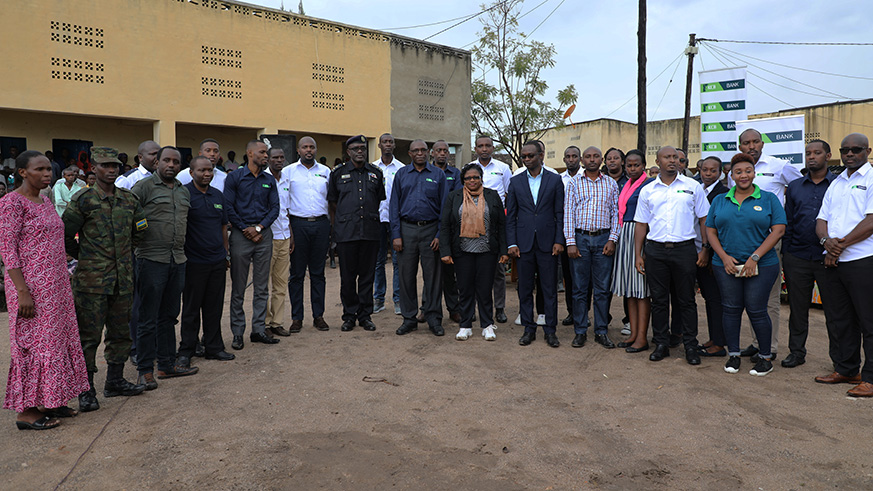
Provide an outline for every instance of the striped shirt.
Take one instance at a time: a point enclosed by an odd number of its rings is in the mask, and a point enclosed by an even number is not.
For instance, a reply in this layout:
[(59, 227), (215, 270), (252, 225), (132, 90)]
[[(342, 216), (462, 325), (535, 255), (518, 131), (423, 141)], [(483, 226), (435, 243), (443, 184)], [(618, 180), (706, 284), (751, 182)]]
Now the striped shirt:
[(619, 190), (615, 180), (600, 173), (596, 179), (589, 179), (584, 172), (580, 172), (569, 181), (566, 187), (564, 222), (564, 234), (567, 246), (575, 245), (575, 230), (594, 231), (605, 229), (609, 229), (609, 240), (617, 242), (620, 230), (618, 212), (618, 204)]

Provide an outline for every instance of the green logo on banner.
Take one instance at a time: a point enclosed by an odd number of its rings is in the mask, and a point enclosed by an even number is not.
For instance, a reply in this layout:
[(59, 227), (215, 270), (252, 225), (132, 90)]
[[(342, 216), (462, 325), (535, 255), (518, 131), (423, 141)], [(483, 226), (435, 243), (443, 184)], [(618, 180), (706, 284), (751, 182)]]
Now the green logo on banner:
[(740, 100), (738, 101), (730, 101), (722, 102), (706, 103), (702, 104), (702, 108), (701, 111), (705, 113), (709, 112), (732, 111), (737, 110), (741, 110), (745, 109), (745, 100)]
[(701, 84), (701, 92), (704, 93), (716, 92), (730, 90), (745, 89), (745, 80), (741, 79), (737, 80), (734, 80)]
[(706, 123), (702, 125), (702, 131), (705, 132), (732, 131), (736, 129), (736, 122), (717, 122), (715, 123)]
[(703, 144), (703, 151), (708, 152), (713, 152), (736, 151), (737, 149), (737, 144), (732, 142), (711, 142)]

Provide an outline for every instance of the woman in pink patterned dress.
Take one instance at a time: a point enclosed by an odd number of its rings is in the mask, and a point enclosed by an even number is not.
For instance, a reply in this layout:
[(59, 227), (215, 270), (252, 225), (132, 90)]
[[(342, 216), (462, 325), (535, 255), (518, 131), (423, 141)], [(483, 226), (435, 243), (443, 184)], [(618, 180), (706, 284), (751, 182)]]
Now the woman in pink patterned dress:
[(27, 151), (17, 157), (15, 171), (16, 189), (0, 199), (0, 253), (6, 266), (5, 283), (7, 294), (11, 359), (4, 408), (18, 412), (16, 424), (19, 429), (47, 429), (56, 427), (60, 423), (57, 418), (75, 416), (78, 412), (66, 406), (67, 402), (89, 388), (86, 369), (79, 336), (63, 240), (63, 223), (49, 200), (39, 195), (40, 190), (49, 185), (51, 178), (51, 165), (46, 157), (35, 151)]

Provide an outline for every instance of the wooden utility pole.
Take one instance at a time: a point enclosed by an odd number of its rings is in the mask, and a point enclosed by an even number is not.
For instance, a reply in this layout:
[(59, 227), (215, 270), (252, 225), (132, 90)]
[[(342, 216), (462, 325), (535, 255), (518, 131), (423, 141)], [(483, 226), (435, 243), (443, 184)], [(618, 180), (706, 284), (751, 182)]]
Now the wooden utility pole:
[(682, 150), (688, 155), (690, 117), (693, 73), (693, 60), (694, 56), (698, 51), (696, 44), (696, 34), (692, 33), (689, 38), (689, 45), (684, 52), (688, 57), (685, 99), (685, 108), (683, 128)]
[(646, 0), (639, 0), (638, 31), (638, 92), (637, 96), (638, 104), (638, 128), (637, 149), (647, 154), (646, 139), (646, 126), (647, 122), (646, 107), (646, 29), (647, 15)]

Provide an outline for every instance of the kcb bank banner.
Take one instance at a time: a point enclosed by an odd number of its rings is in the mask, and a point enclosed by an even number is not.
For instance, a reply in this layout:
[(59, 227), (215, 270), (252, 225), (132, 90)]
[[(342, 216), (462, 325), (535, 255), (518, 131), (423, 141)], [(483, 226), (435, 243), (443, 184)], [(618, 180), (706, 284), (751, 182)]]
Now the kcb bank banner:
[(701, 157), (716, 156), (727, 162), (737, 151), (737, 141), (736, 122), (747, 119), (748, 115), (746, 104), (746, 67), (737, 67), (699, 72), (701, 108)]
[(764, 146), (762, 154), (786, 160), (800, 169), (805, 166), (805, 118), (803, 114), (790, 116), (767, 118), (736, 122), (737, 138), (745, 129), (753, 128), (759, 132)]

